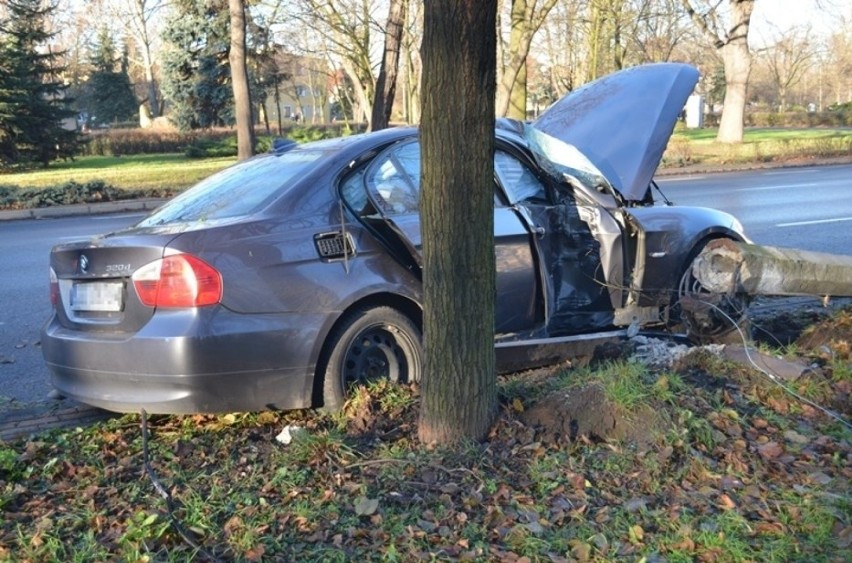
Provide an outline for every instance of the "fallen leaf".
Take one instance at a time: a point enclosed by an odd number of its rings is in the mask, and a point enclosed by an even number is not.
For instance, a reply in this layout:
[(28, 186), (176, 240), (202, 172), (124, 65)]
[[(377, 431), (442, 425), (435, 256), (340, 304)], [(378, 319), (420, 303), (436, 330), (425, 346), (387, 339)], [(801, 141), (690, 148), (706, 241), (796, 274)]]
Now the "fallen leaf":
[(791, 430), (784, 431), (784, 438), (789, 441), (798, 444), (805, 444), (809, 442), (809, 439), (805, 436), (795, 431)]
[(278, 418), (276, 414), (270, 411), (264, 411), (257, 415), (257, 422), (261, 424), (269, 424), (275, 422)]
[(852, 526), (846, 526), (840, 530), (837, 534), (837, 545), (843, 549), (846, 549), (852, 546)]
[(582, 562), (591, 560), (591, 553), (592, 547), (589, 543), (581, 542), (583, 543), (578, 543), (572, 547), (571, 551), (571, 555), (576, 559)]
[(719, 498), (719, 503), (718, 503), (720, 507), (726, 510), (730, 510), (736, 508), (736, 503), (726, 494), (722, 494)]
[(758, 446), (758, 454), (765, 459), (769, 460), (774, 459), (780, 456), (784, 451), (782, 446), (776, 442), (770, 441), (765, 443)]
[(632, 543), (641, 543), (644, 538), (644, 532), (643, 528), (639, 525), (634, 525), (629, 528), (629, 538)]
[(808, 478), (815, 483), (819, 484), (824, 486), (830, 484), (833, 479), (828, 475), (820, 471), (812, 473), (808, 475)]
[(695, 542), (689, 537), (684, 537), (683, 540), (674, 546), (676, 549), (685, 551), (689, 552), (693, 552), (695, 549)]
[(247, 561), (260, 561), (265, 553), (264, 545), (260, 544), (245, 552), (244, 557)]
[(234, 534), (234, 532), (241, 530), (244, 526), (242, 519), (238, 516), (232, 516), (225, 524), (223, 529), (227, 538)]
[(755, 527), (755, 532), (760, 534), (773, 535), (784, 535), (784, 527), (780, 523), (776, 522), (758, 522)]
[(356, 500), (354, 508), (357, 515), (361, 516), (374, 514), (378, 507), (378, 499), (372, 499), (362, 496)]

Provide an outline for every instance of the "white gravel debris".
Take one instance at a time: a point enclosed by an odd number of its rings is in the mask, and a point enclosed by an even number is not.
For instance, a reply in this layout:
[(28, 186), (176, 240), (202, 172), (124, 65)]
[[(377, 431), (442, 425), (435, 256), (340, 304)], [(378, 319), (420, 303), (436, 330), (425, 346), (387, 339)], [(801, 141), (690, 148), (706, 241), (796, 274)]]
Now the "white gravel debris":
[(714, 344), (697, 347), (684, 344), (678, 344), (670, 340), (637, 335), (630, 340), (635, 346), (635, 350), (629, 359), (640, 363), (654, 369), (669, 369), (678, 361), (687, 355), (697, 350), (707, 350), (715, 354), (720, 353), (724, 346)]

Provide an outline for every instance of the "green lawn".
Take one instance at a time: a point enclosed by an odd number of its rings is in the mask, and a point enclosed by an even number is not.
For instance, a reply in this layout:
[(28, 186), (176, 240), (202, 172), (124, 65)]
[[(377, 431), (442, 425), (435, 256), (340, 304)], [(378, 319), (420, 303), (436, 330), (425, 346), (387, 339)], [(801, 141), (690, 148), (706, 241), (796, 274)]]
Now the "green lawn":
[[(835, 138), (842, 138), (852, 136), (852, 129), (807, 129), (785, 128), (747, 128), (744, 132), (744, 144), (770, 141), (791, 140), (801, 140)], [(675, 136), (697, 143), (714, 143), (718, 128), (705, 128), (703, 129), (679, 129), (675, 132)]]
[(0, 185), (14, 185), (27, 188), (55, 186), (72, 180), (82, 184), (94, 180), (101, 180), (117, 188), (139, 190), (150, 189), (181, 190), (225, 167), (237, 161), (235, 157), (219, 158), (191, 159), (181, 154), (146, 154), (119, 157), (107, 156), (92, 156), (80, 157), (71, 162), (52, 163), (49, 168), (9, 174), (0, 174)]
[(799, 162), (822, 158), (832, 158), (852, 155), (852, 129), (815, 129), (757, 128), (745, 129), (743, 144), (735, 145), (715, 142), (717, 129), (677, 129), (669, 143), (663, 159), (663, 166), (674, 168), (697, 164), (710, 165), (719, 165), (786, 161)]

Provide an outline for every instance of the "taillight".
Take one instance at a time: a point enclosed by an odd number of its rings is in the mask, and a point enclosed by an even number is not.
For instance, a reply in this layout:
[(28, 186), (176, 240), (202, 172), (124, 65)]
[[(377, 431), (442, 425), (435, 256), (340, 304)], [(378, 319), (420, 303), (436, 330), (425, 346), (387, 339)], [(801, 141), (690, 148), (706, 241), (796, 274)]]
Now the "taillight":
[(51, 305), (56, 306), (59, 302), (59, 286), (58, 279), (55, 272), (52, 267), (49, 270), (49, 291), (50, 301)]
[(150, 307), (181, 308), (207, 306), (219, 303), (222, 295), (222, 281), (219, 272), (202, 260), (189, 254), (176, 254), (150, 263), (137, 270), (132, 276), (133, 285), (140, 300), (143, 304)]

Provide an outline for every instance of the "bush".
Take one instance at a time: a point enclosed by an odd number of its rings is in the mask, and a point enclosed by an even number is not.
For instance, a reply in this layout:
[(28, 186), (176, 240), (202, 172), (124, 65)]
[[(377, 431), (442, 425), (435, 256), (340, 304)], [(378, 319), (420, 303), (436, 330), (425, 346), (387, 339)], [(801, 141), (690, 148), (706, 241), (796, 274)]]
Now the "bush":
[(126, 190), (113, 187), (100, 180), (95, 180), (82, 184), (72, 181), (57, 185), (44, 188), (22, 188), (9, 185), (0, 185), (0, 209), (24, 209), (48, 207), (58, 205), (105, 202), (150, 197), (166, 197), (174, 194), (165, 190)]
[(842, 127), (852, 125), (852, 111), (833, 110), (818, 112), (786, 112), (782, 113), (776, 112), (748, 112), (745, 117), (745, 125), (751, 127), (780, 127), (797, 128), (820, 127)]
[[(181, 132), (171, 129), (113, 128), (89, 132), (84, 138), (86, 142), (81, 154), (93, 156), (113, 156), (146, 154), (183, 153), (192, 158), (219, 157), (235, 156), (237, 152), (236, 133), (231, 129), (215, 129), (199, 131)], [(348, 135), (354, 131), (341, 122), (332, 124), (306, 125), (289, 124), (283, 127), (280, 135), (258, 135), (257, 152), (265, 152), (271, 145), (271, 139), (280, 136), (292, 139), (298, 142), (306, 142)], [(356, 127), (354, 132), (362, 132), (365, 126), (361, 125)]]
[(113, 129), (96, 131), (89, 134), (85, 154), (99, 156), (115, 156), (141, 154), (181, 153), (193, 141), (196, 135), (192, 133), (181, 133), (177, 131), (148, 129)]

